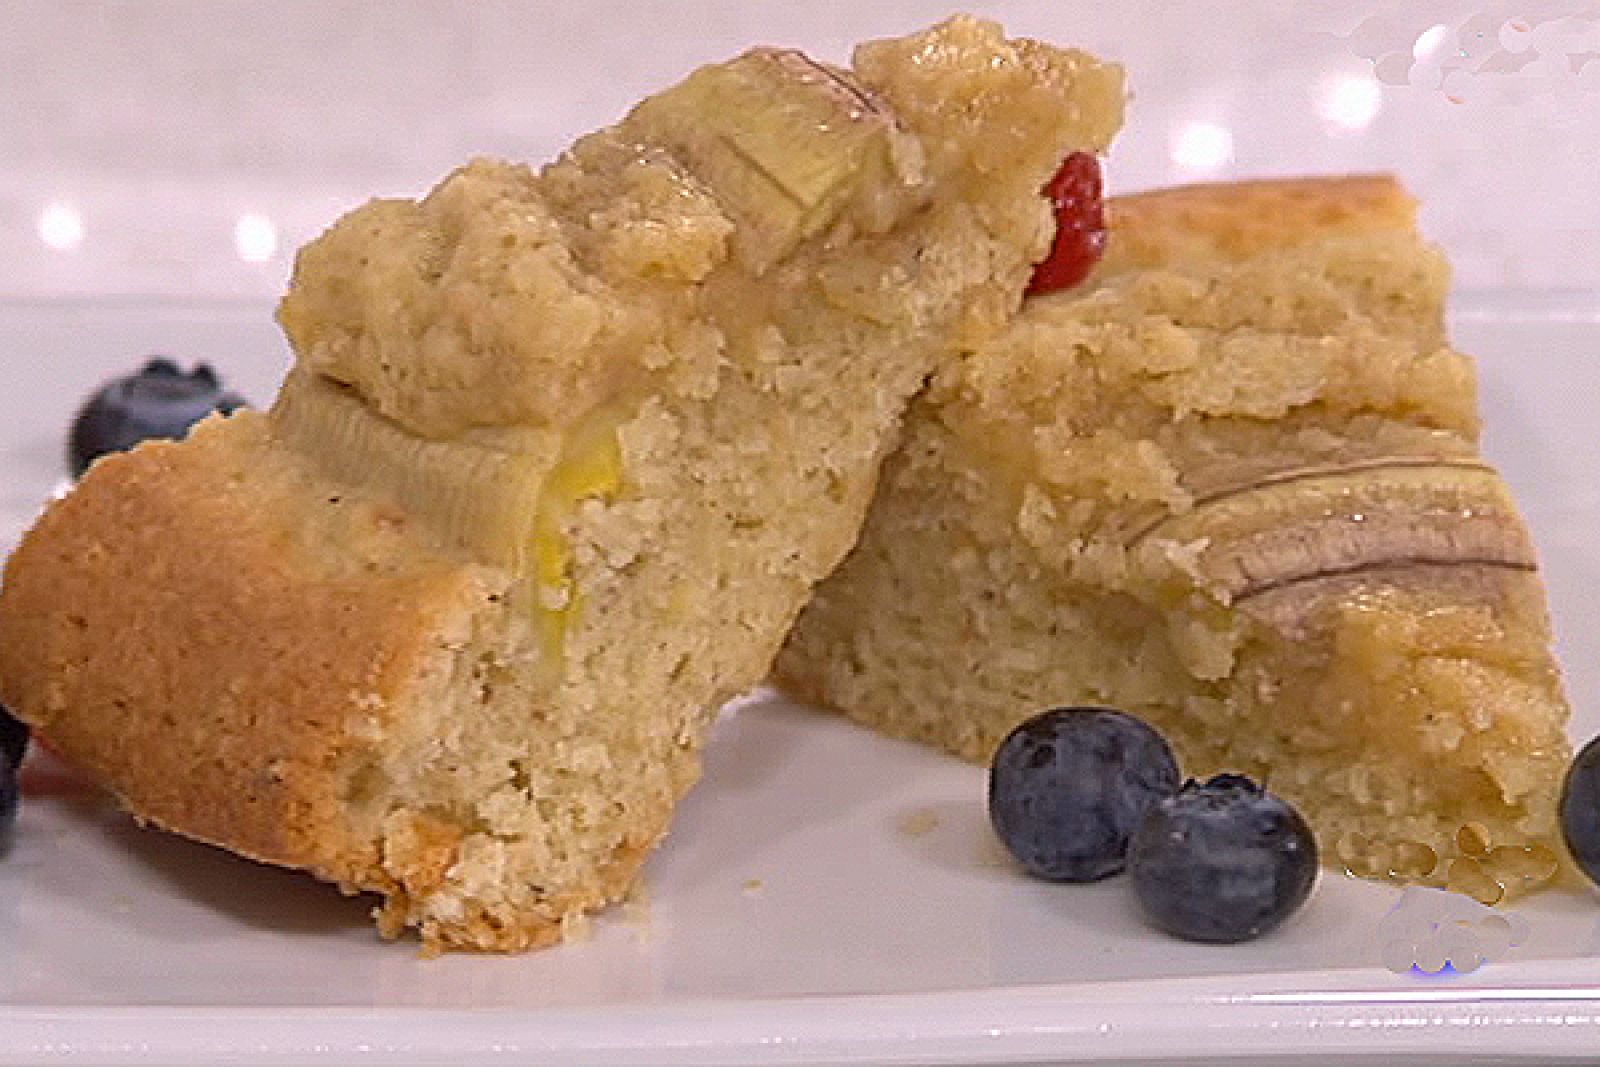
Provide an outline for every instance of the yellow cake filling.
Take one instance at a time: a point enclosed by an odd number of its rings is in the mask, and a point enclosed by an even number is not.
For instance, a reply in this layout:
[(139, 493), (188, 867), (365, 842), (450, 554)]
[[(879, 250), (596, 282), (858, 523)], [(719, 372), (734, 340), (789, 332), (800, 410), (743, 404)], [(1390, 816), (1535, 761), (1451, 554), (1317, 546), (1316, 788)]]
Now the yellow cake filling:
[(617, 427), (622, 418), (609, 411), (588, 416), (568, 432), (559, 458), (540, 488), (532, 525), (532, 567), (538, 590), (534, 608), (547, 662), (559, 663), (566, 630), (582, 606), (582, 594), (574, 588), (572, 572), (573, 552), (567, 528), (584, 500), (611, 500), (622, 486), (623, 462)]

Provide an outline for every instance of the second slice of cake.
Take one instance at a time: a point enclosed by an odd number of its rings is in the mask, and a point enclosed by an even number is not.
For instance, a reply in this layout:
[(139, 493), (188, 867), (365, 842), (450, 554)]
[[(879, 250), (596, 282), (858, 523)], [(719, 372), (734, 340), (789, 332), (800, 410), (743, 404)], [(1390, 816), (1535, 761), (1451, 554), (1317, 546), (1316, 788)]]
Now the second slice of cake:
[(1543, 882), (1557, 870), (1555, 802), (1567, 755), (1565, 705), (1533, 549), (1504, 483), (1479, 454), (1473, 368), (1444, 338), (1445, 261), (1415, 234), (1412, 201), (1390, 179), (1362, 177), (1184, 188), (1113, 200), (1107, 257), (1084, 286), (1031, 300), (1007, 333), (948, 367), (913, 407), (902, 449), (890, 462), (860, 544), (807, 608), (779, 660), (779, 678), (797, 692), (884, 731), (985, 761), (1010, 728), (1045, 706), (1106, 702), (1147, 718), (1171, 739), (1187, 775), (1248, 772), (1300, 807), (1318, 833), (1325, 858), (1359, 872), (1446, 884), (1489, 901)]

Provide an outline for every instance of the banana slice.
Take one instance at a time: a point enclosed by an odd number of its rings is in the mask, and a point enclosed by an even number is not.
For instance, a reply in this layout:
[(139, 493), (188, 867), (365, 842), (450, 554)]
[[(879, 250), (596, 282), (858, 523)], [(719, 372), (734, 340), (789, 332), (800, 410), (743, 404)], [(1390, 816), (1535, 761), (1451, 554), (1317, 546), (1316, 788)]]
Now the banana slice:
[(542, 488), (554, 460), (554, 433), (541, 450), (501, 451), (457, 440), (435, 441), (418, 437), (365, 405), (354, 389), (298, 369), (288, 376), (270, 414), (279, 437), (339, 481), (378, 489), (396, 500), (411, 521), (432, 533), (439, 543), (461, 550), (480, 561), (525, 574), (532, 568), (533, 527)]
[(532, 611), (541, 635), (545, 663), (559, 663), (564, 635), (579, 610), (580, 598), (571, 581), (572, 552), (566, 528), (584, 499), (612, 499), (622, 486), (623, 464), (617, 429), (624, 416), (619, 408), (602, 408), (577, 420), (561, 435), (555, 457), (546, 434), (523, 437), (527, 451), (503, 450), (472, 442), (426, 440), (411, 434), (364, 405), (350, 388), (297, 370), (289, 376), (272, 411), (279, 438), (315, 460), (330, 477), (378, 489), (396, 502), (411, 522), (421, 525), (440, 543), (461, 549), (480, 561), (503, 567), (516, 577), (534, 577), (537, 586)]
[(898, 160), (911, 159), (911, 143), (898, 135), (891, 117), (862, 86), (847, 75), (792, 50), (755, 49), (724, 65), (702, 68), (675, 89), (643, 102), (624, 121), (621, 132), (667, 149), (712, 189), (739, 226), (734, 241), (735, 254), (754, 272), (760, 274), (804, 240), (828, 226), (858, 189), (878, 184)]
[(1197, 568), (1213, 594), (1230, 604), (1296, 583), (1380, 568), (1451, 564), (1499, 567), (1528, 571), (1537, 569), (1533, 548), (1504, 482), (1483, 462), (1396, 458), (1344, 467), (1285, 472), (1253, 486), (1212, 496), (1184, 514), (1163, 521), (1139, 538), (1206, 544)]

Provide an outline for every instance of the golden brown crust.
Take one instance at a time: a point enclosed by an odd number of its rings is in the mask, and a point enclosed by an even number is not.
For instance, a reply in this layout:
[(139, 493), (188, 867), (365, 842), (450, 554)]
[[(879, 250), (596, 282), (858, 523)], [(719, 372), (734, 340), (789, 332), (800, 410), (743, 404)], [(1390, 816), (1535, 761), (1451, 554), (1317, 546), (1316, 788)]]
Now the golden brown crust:
[(1142, 269), (1202, 261), (1239, 260), (1268, 251), (1279, 251), (1319, 239), (1384, 232), (1409, 232), (1414, 226), (1416, 203), (1392, 175), (1376, 174), (1193, 184), (1115, 197), (1107, 202), (1109, 233), (1105, 255), (1095, 273), (1096, 278)]
[(274, 864), (305, 868), (352, 888), (389, 890), (373, 843), (351, 831), (339, 787), (346, 765), (381, 727), (390, 703), (414, 675), (440, 613), (461, 593), (462, 573), (436, 564), (350, 578), (331, 573), (303, 546), (295, 524), (317, 495), (273, 476), (243, 482), (246, 465), (259, 472), (277, 460), (265, 444), (264, 420), (245, 414), (206, 425), (187, 445), (153, 444), (98, 462), (74, 492), (51, 506), (10, 559), (0, 600), (0, 675), (7, 704), (38, 728), (63, 756), (115, 792), (136, 817)]
[[(100, 461), (71, 494), (52, 505), (11, 556), (0, 598), (0, 696), (65, 758), (112, 792), (139, 820), (267, 862), (307, 870), (346, 889), (385, 894), (379, 930), (391, 938), (419, 924), (427, 954), (447, 948), (516, 951), (553, 943), (564, 935), (561, 917), (620, 897), (659, 835), (667, 812), (643, 813), (647, 822), (575, 898), (510, 917), (475, 908), (456, 923), (421, 917), (414, 907), (446, 884), (463, 836), (460, 828), (419, 811), (392, 813), (405, 827), (363, 823), (350, 795), (355, 769), (372, 761), (400, 707), (420, 694), (428, 661), (488, 594), (476, 569), (424, 552), (383, 505), (349, 514), (352, 501), (270, 437), (265, 418), (243, 413), (202, 425), (185, 444), (153, 443)], [(319, 551), (319, 529), (344, 508), (342, 552)]]

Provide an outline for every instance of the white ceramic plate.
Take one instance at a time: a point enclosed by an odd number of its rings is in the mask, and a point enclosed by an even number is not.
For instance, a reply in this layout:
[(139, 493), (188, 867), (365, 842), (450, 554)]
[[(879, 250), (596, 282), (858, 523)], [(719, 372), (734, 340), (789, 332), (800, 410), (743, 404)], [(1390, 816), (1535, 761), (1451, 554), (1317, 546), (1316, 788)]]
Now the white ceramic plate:
[[(1351, 1056), (1372, 1062), (1592, 1058), (1600, 1046), (1600, 894), (1545, 894), (1521, 908), (1531, 935), (1506, 958), (1454, 978), (1392, 973), (1382, 965), (1378, 925), (1398, 891), (1329, 874), (1302, 915), (1258, 944), (1221, 948), (1178, 943), (1142, 927), (1123, 881), (1069, 889), (1030, 881), (1004, 864), (985, 826), (983, 771), (763, 694), (728, 713), (709, 752), (706, 781), (681, 808), (671, 837), (649, 864), (642, 899), (597, 918), (589, 940), (518, 958), (418, 958), (413, 945), (379, 942), (365, 916), (371, 902), (344, 899), (324, 885), (133, 825), (96, 796), (35, 768), (13, 851), (0, 865), (0, 1063), (433, 1062), (620, 1063), (1031, 1062), (1181, 1058), (1188, 1063)], [(1479, 356), (1488, 448), (1516, 488), (1541, 548), (1577, 716), (1575, 738), (1600, 730), (1600, 613), (1590, 596), (1600, 582), (1600, 478), (1593, 460), (1600, 395), (1600, 294), (1463, 297), (1454, 316), (1458, 343)], [(0, 305), (0, 536), (8, 545), (61, 476), (62, 437), (73, 407), (94, 383), (153, 351), (211, 360), (259, 403), (269, 395), (285, 358), (267, 309), (253, 306), (55, 305)]]

